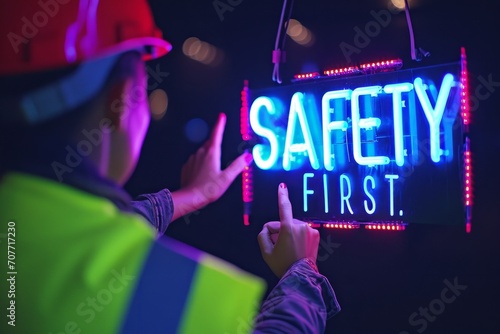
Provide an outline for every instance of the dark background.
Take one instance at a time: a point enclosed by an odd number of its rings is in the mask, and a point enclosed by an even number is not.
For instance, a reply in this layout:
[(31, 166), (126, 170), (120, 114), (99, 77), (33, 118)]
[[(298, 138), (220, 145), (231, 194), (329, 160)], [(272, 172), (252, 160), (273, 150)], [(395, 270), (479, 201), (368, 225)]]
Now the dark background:
[[(474, 162), (474, 204), (472, 234), (466, 234), (465, 229), (437, 225), (425, 226), (410, 226), (406, 232), (392, 233), (362, 230), (354, 231), (322, 230), (318, 262), (320, 271), (328, 277), (336, 292), (343, 311), (327, 322), (327, 333), (500, 333), (499, 224), (500, 192), (497, 168), (500, 143), (498, 136), (500, 85), (492, 86), (489, 91), (480, 87), (482, 80), (500, 82), (498, 55), (499, 12), (491, 1), (414, 0), (410, 5), (416, 44), (431, 52), (431, 56), (418, 63), (411, 60), (409, 36), (404, 12), (392, 16), (390, 24), (382, 29), (359, 54), (354, 54), (352, 60), (359, 63), (398, 57), (404, 60), (404, 69), (459, 60), (461, 45), (467, 50), (472, 95), (474, 99), (471, 133)], [(211, 1), (151, 1), (157, 23), (174, 48), (168, 56), (150, 65), (170, 74), (159, 84), (169, 95), (169, 105), (165, 118), (151, 123), (139, 166), (126, 188), (132, 195), (156, 191), (164, 187), (178, 189), (181, 166), (200, 144), (189, 141), (183, 132), (187, 122), (196, 117), (203, 119), (211, 129), (220, 111), (229, 115), (223, 145), (222, 163), (223, 167), (241, 153), (239, 126), (240, 92), (244, 79), (249, 79), (251, 88), (273, 87), (271, 55), (276, 36), (282, 1), (250, 0), (222, 2), (232, 4), (233, 11), (226, 11), (220, 19)], [(176, 221), (169, 227), (168, 235), (225, 259), (252, 273), (265, 278), (271, 288), (277, 281), (262, 259), (258, 247), (256, 237), (266, 219), (276, 219), (278, 214), (276, 203), (270, 203), (267, 212), (258, 212), (263, 220), (253, 220), (251, 226), (245, 227), (242, 219), (241, 178), (237, 180), (221, 199), (187, 218)], [(354, 45), (355, 26), (363, 30), (367, 23), (374, 20), (370, 12), (388, 9), (386, 0), (356, 0), (352, 1), (296, 0), (292, 16), (311, 30), (315, 36), (315, 44), (305, 48), (288, 39), (287, 44), (287, 63), (282, 66), (283, 83), (288, 84), (293, 74), (307, 70), (349, 65), (339, 46), (342, 41)], [(424, 328), (423, 321), (417, 325), (409, 323), (409, 317), (421, 307), (435, 306), (445, 286), (445, 279), (468, 287)], [(224, 52), (224, 59), (219, 66), (212, 67), (195, 62), (182, 54), (182, 43), (192, 35), (210, 43)]]

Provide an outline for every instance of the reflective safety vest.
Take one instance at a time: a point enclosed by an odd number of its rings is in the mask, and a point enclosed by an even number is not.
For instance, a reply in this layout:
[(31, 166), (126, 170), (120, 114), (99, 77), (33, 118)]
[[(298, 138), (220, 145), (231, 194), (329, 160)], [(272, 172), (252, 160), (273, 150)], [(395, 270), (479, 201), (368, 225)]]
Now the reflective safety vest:
[(0, 183), (0, 251), (2, 263), (12, 266), (2, 270), (0, 332), (5, 333), (191, 333), (240, 333), (251, 332), (254, 318), (265, 289), (265, 284), (262, 280), (212, 256), (170, 239), (155, 240), (154, 230), (140, 216), (120, 211), (108, 200), (53, 181), (26, 174), (11, 173), (4, 176)]

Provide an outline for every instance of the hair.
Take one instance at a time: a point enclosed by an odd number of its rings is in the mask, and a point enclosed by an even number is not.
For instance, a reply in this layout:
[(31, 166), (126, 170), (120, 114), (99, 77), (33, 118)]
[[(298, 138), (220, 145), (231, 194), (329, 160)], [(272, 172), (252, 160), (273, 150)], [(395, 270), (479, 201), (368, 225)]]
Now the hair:
[[(142, 62), (140, 53), (136, 51), (131, 51), (122, 54), (116, 62), (103, 86), (98, 94), (73, 110), (69, 110), (62, 115), (40, 124), (32, 125), (22, 125), (0, 124), (0, 176), (8, 170), (17, 169), (22, 165), (37, 162), (45, 163), (60, 158), (64, 152), (66, 145), (70, 144), (72, 137), (79, 129), (85, 117), (92, 109), (97, 98), (102, 92), (107, 90), (115, 83), (126, 78), (132, 77), (136, 74), (138, 62)], [(4, 77), (0, 77), (0, 95), (5, 96), (21, 96), (29, 92), (61, 80), (70, 75), (79, 67), (72, 66), (61, 69)], [(0, 112), (9, 112), (9, 110), (1, 110)]]

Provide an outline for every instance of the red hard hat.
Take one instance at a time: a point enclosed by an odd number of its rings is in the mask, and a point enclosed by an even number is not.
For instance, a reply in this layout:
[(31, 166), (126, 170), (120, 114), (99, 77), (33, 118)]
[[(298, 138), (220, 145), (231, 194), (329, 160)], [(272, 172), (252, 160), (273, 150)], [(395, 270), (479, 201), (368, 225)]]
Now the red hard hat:
[(0, 75), (10, 75), (59, 68), (135, 49), (144, 49), (144, 60), (156, 58), (165, 54), (171, 49), (171, 45), (162, 38), (162, 32), (156, 27), (147, 0), (19, 0), (13, 1), (1, 0), (0, 19), (0, 32), (2, 36), (0, 44)]

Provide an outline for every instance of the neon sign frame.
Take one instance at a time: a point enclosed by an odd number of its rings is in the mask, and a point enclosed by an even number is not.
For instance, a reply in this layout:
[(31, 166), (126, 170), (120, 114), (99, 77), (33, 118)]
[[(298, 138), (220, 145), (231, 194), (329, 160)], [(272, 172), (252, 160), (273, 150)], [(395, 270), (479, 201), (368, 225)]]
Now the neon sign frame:
[[(471, 228), (472, 190), (472, 165), (469, 134), (470, 116), (465, 51), (462, 47), (461, 62), (430, 67), (406, 70), (332, 79), (303, 75), (308, 82), (251, 91), (246, 83), (242, 92), (241, 131), (242, 137), (253, 149), (254, 165), (245, 170), (243, 185), (245, 208), (245, 225), (249, 224), (250, 204), (262, 194), (253, 195), (265, 181), (278, 178), (291, 180), (288, 185), (302, 190), (292, 201), (298, 218), (307, 220), (315, 227), (355, 229), (360, 226), (376, 230), (403, 230), (408, 223), (439, 223), (443, 218), (450, 217), (453, 225), (465, 223), (467, 233)], [(436, 219), (421, 213), (431, 208), (408, 205), (409, 197), (415, 195), (415, 200), (427, 204), (425, 190), (420, 183), (434, 173), (445, 179), (445, 183), (438, 181), (427, 190), (429, 194), (436, 192), (450, 200), (443, 210), (437, 210)], [(400, 172), (411, 168), (411, 175)], [(463, 196), (453, 196), (457, 189)], [(335, 202), (331, 191), (337, 192)], [(461, 179), (452, 181), (457, 175)]]

